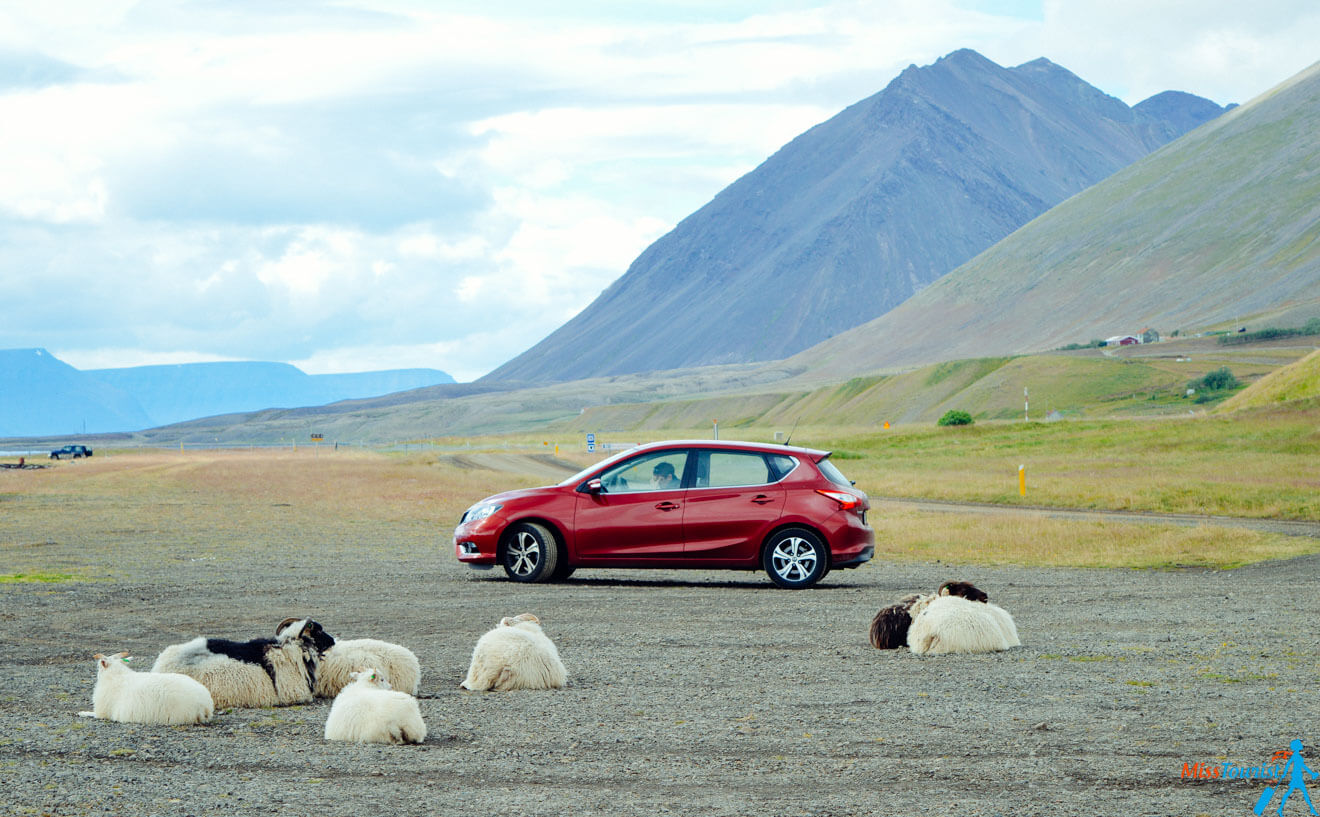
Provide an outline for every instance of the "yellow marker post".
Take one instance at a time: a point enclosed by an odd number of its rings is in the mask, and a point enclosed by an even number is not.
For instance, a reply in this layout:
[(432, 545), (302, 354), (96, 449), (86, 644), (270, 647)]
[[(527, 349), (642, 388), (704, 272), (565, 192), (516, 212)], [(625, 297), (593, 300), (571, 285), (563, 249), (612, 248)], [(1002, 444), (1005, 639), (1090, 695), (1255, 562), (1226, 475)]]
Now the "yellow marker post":
[(1019, 492), (1022, 497), (1025, 497), (1026, 492), (1025, 475), (1025, 465), (1023, 464), (1019, 466)]

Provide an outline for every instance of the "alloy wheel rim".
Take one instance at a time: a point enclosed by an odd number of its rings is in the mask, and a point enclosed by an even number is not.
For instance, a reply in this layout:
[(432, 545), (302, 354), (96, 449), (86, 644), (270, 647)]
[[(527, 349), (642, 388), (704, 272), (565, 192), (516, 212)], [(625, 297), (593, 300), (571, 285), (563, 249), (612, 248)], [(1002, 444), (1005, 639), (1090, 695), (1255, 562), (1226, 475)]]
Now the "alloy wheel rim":
[(509, 545), (509, 556), (511, 560), (511, 568), (515, 574), (522, 576), (529, 575), (536, 567), (539, 562), (540, 552), (540, 543), (533, 534), (521, 531)]
[(772, 557), (776, 572), (781, 577), (789, 581), (802, 581), (809, 577), (815, 568), (818, 559), (815, 548), (802, 537), (789, 537), (775, 547)]

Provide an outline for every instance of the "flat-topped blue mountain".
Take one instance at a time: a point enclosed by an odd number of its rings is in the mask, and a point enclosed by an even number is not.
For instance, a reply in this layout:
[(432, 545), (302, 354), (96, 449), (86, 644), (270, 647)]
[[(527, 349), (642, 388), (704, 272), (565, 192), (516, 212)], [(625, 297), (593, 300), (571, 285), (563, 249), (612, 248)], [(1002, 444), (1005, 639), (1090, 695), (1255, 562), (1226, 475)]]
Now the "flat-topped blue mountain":
[(343, 400), (373, 397), (455, 381), (447, 373), (433, 369), (404, 369), (345, 374), (309, 375), (289, 364), (261, 362), (218, 362), (90, 370), (77, 370), (41, 349), (0, 350), (0, 438), (69, 435), (83, 433), (125, 432), (216, 415), (270, 408), (317, 406)]
[(111, 385), (95, 379), (59, 360), (43, 349), (0, 349), (0, 438), (86, 433), (111, 430), (130, 430), (148, 427), (152, 424), (146, 413), (133, 396)]
[(1224, 110), (1214, 103), (1188, 94), (1166, 92), (1130, 108), (1044, 58), (1007, 69), (964, 49), (925, 67), (909, 67), (882, 91), (800, 135), (645, 250), (622, 276), (576, 317), (529, 350), (483, 379), (540, 382), (711, 364), (781, 359), (881, 315), (1032, 219)]

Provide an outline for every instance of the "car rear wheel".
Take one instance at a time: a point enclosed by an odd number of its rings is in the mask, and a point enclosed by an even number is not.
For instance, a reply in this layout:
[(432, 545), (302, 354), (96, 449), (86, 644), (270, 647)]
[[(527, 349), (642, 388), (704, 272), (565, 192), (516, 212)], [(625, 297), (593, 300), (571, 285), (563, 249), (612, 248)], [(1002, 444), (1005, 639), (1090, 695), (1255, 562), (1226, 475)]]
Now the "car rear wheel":
[(814, 532), (804, 528), (788, 528), (774, 534), (765, 544), (762, 555), (762, 565), (771, 580), (781, 588), (796, 589), (809, 587), (819, 581), (828, 570), (828, 551), (822, 539)]
[(546, 527), (537, 523), (523, 522), (512, 526), (506, 534), (501, 556), (501, 562), (508, 577), (518, 582), (541, 582), (548, 581), (555, 577), (557, 565), (560, 561), (560, 546), (554, 534)]

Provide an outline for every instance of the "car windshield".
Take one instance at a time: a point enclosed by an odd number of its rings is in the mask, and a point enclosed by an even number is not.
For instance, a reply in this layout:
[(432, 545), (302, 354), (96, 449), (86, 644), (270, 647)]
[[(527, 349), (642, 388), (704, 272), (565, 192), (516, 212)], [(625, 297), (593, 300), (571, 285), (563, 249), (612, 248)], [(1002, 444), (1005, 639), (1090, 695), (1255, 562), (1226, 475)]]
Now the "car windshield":
[(591, 474), (606, 466), (618, 461), (630, 455), (633, 451), (631, 450), (618, 453), (587, 467), (581, 471), (561, 481), (558, 485), (563, 486), (575, 485), (585, 479)]

